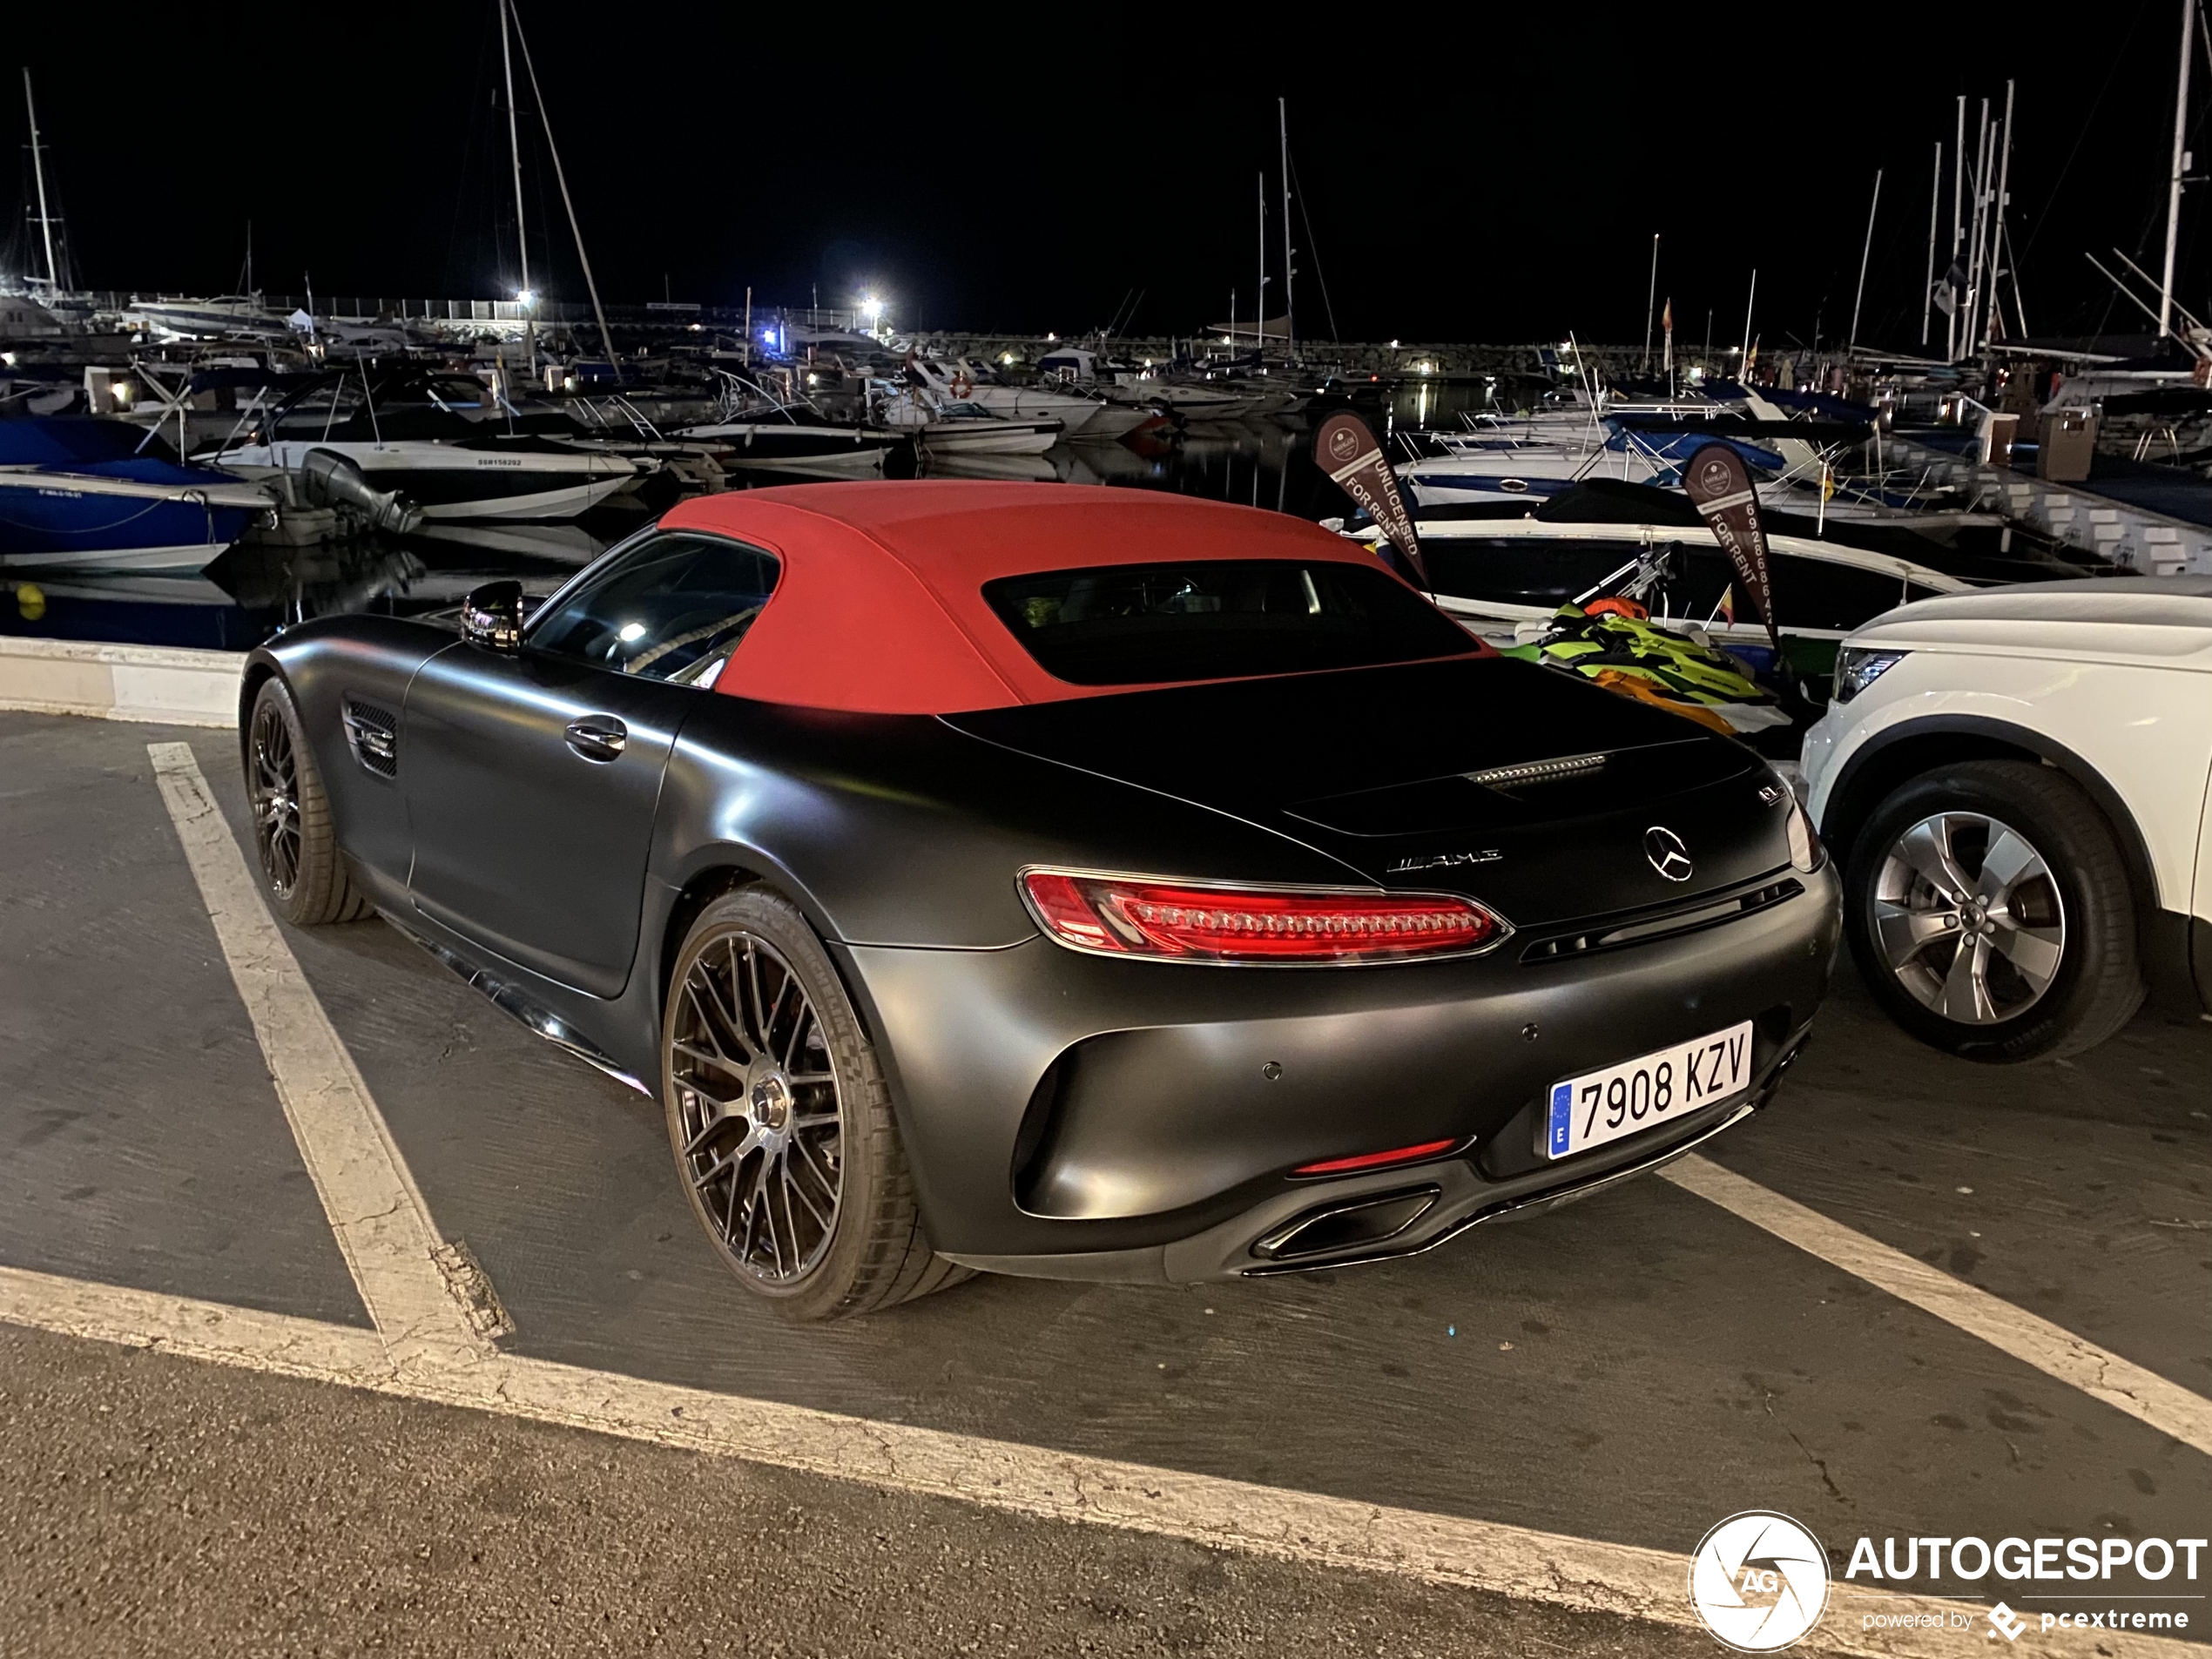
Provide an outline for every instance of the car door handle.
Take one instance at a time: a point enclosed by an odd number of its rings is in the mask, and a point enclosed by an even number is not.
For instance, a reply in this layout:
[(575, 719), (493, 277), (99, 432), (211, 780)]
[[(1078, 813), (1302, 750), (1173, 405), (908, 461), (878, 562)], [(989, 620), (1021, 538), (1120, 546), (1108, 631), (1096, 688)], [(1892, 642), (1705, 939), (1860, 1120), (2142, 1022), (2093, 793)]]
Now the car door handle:
[(624, 722), (611, 717), (594, 716), (577, 719), (565, 727), (565, 739), (570, 750), (586, 760), (603, 763), (617, 760), (627, 747), (628, 733)]

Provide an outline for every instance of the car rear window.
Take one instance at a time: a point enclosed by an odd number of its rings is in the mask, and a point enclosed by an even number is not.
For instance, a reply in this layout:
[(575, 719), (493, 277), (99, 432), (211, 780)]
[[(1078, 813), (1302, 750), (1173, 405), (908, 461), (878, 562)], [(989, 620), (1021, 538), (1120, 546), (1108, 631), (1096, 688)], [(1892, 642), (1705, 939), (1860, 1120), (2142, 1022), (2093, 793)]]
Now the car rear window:
[(1379, 567), (1329, 562), (1223, 561), (1127, 565), (1057, 571), (995, 580), (982, 587), (987, 602), (1042, 667), (1058, 678), (1079, 685), (1128, 685), (1226, 678), (1420, 660), (1469, 652), (1476, 646), (1460, 627)]

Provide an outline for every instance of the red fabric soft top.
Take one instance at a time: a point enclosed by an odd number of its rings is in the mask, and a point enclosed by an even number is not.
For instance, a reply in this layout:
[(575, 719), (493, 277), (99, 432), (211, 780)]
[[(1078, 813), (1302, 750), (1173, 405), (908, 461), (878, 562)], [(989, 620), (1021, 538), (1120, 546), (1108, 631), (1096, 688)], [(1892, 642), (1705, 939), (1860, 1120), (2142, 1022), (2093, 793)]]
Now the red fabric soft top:
[(1069, 569), (1170, 561), (1283, 559), (1376, 564), (1372, 553), (1312, 523), (1270, 512), (1156, 492), (1072, 485), (919, 481), (812, 484), (700, 496), (678, 504), (662, 519), (663, 527), (720, 533), (776, 554), (782, 564), (777, 589), (718, 682), (716, 690), (761, 700), (849, 711), (938, 714), (1127, 691), (1133, 687), (1073, 685), (1045, 672), (983, 600), (981, 585), (998, 577)]

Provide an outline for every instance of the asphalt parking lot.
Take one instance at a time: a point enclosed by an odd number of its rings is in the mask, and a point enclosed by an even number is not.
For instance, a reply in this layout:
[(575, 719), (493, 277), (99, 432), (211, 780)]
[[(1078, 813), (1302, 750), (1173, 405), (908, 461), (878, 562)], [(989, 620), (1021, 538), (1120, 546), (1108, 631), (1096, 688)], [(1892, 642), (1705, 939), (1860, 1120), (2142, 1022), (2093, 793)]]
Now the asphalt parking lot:
[[(886, 1315), (828, 1329), (792, 1329), (748, 1306), (698, 1234), (677, 1186), (658, 1107), (532, 1037), (388, 927), (373, 922), (285, 935), (446, 1238), (465, 1239), (511, 1324), (499, 1352), (679, 1388), (1679, 1556), (1724, 1515), (1757, 1507), (1795, 1515), (1827, 1542), (1838, 1578), (1854, 1537), (2202, 1537), (2212, 1520), (2212, 1461), (2203, 1436), (2171, 1432), (1669, 1181), (1650, 1178), (1399, 1264), (1264, 1282), (1163, 1291), (985, 1278)], [(241, 844), (244, 806), (231, 733), (0, 713), (0, 1266), (369, 1331), (371, 1323), (310, 1178), (149, 760), (148, 745), (186, 741)], [(2184, 1402), (2212, 1393), (2212, 1022), (2146, 1013), (2117, 1040), (2074, 1061), (1990, 1069), (1932, 1054), (1886, 1024), (1845, 970), (1781, 1102), (1705, 1149), (1720, 1167), (2164, 1380)], [(1242, 1567), (1243, 1620), (1208, 1627), (1220, 1651), (1357, 1606), (1361, 1651), (1454, 1651), (1447, 1592), (1277, 1587)], [(30, 1400), (67, 1401), (91, 1365), (21, 1337), (0, 1347), (7, 1420), (27, 1434)], [(18, 1540), (8, 1597), (36, 1601), (54, 1651), (69, 1650), (71, 1554)], [(927, 1515), (914, 1523), (961, 1552), (979, 1597), (1031, 1547), (1003, 1517), (997, 1543)], [(1522, 1649), (1670, 1650), (1683, 1633), (1529, 1629)], [(2074, 1586), (1918, 1584), (1979, 1609)], [(2161, 1593), (2195, 1596), (2189, 1640), (2212, 1630), (2205, 1583), (2175, 1578)], [(1175, 1543), (1116, 1537), (1124, 1577)], [(886, 1650), (954, 1650), (931, 1639), (883, 1639)], [(803, 1481), (783, 1475), (777, 1501), (805, 1507)], [(19, 1508), (11, 1532), (70, 1507)]]

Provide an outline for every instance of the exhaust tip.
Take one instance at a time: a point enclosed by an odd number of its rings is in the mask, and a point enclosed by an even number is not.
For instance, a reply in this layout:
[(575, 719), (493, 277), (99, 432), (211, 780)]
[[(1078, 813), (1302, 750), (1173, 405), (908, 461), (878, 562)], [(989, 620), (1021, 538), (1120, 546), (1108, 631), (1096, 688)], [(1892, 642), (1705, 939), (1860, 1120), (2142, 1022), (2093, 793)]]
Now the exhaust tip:
[(1321, 1206), (1304, 1213), (1259, 1239), (1251, 1247), (1251, 1254), (1265, 1261), (1279, 1262), (1372, 1247), (1396, 1238), (1411, 1227), (1437, 1203), (1441, 1190), (1429, 1186)]

